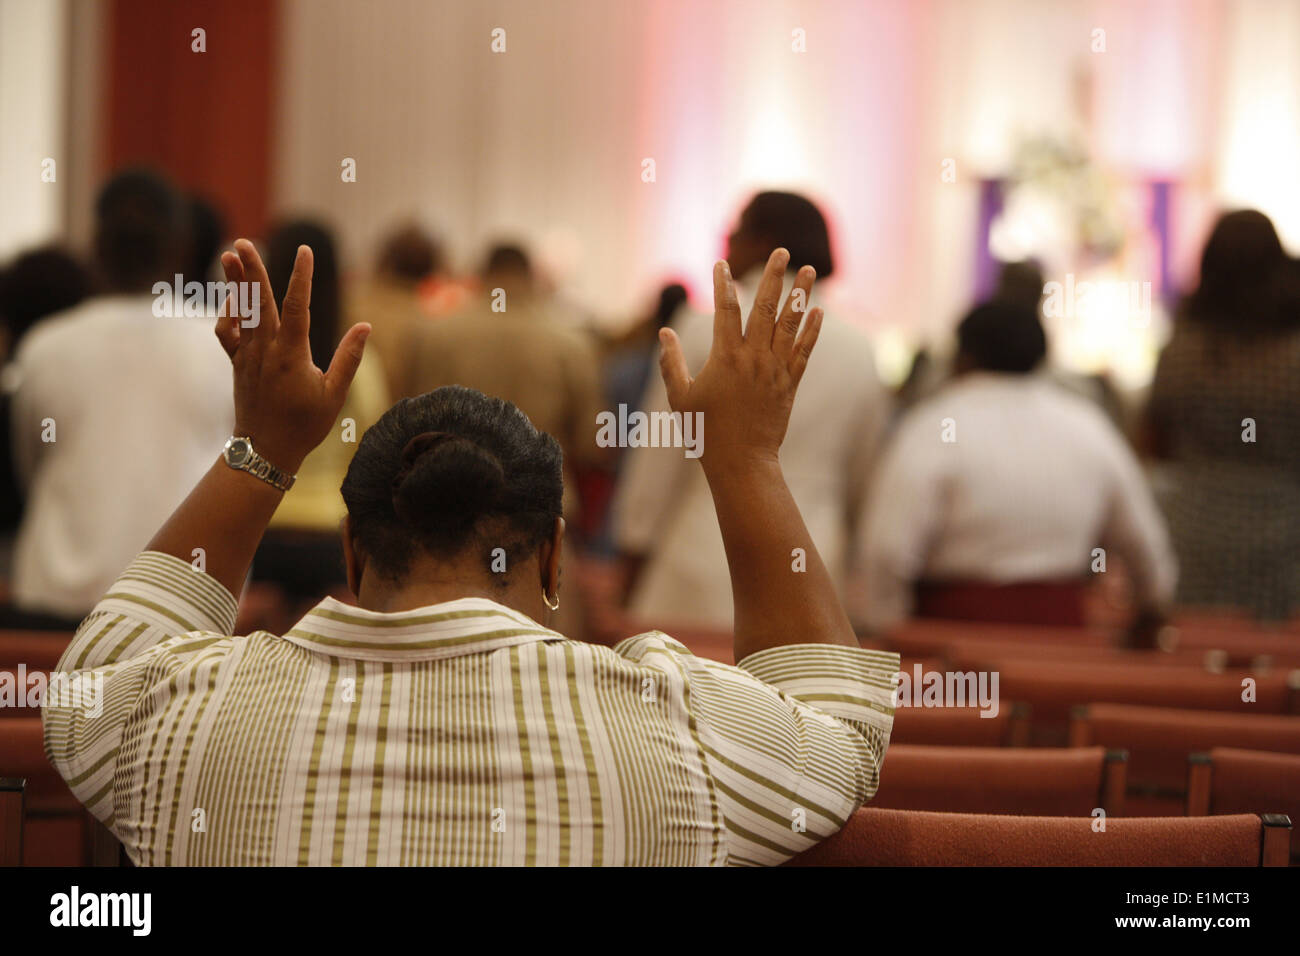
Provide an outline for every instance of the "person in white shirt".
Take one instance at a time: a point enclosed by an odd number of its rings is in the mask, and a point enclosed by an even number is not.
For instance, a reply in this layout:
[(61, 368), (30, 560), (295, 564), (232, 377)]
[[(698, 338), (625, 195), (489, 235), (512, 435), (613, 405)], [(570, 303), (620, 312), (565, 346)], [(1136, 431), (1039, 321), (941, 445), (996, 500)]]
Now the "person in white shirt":
[(213, 342), (215, 311), (207, 318), (155, 315), (153, 284), (165, 281), (170, 289), (189, 249), (185, 203), (167, 182), (151, 172), (132, 170), (118, 174), (103, 188), (96, 205), (95, 257), (105, 293), (42, 321), (27, 334), (8, 374), (12, 382), (12, 431), (16, 469), (29, 500), (15, 546), (12, 598), (16, 609), (73, 621), (88, 613), (173, 507), (209, 466), (213, 449), (230, 437), (234, 420), (228, 363)]
[[(914, 614), (1054, 624), (1080, 623), (1084, 581), (1120, 558), (1132, 581), (1139, 613), (1133, 640), (1149, 639), (1173, 593), (1177, 571), (1166, 528), (1132, 449), (1100, 409), (1036, 372), (1047, 349), (1038, 313), (1026, 304), (995, 300), (974, 309), (958, 327), (959, 351), (953, 381), (906, 413), (888, 442), (873, 483), (858, 543), (862, 578), (850, 605), (857, 623), (872, 631), (884, 631)], [(1026, 618), (1024, 608), (1037, 600), (1047, 619)]]
[[(703, 475), (681, 448), (645, 447), (628, 449), (612, 508), (612, 532), (628, 573), (628, 607), (634, 618), (664, 620), (686, 626), (731, 629), (733, 620), (732, 590), (721, 536)], [(846, 594), (846, 572), (854, 522), (860, 512), (872, 460), (887, 417), (888, 399), (876, 373), (871, 345), (860, 331), (826, 316), (821, 333), (822, 346), (811, 364), (792, 411), (792, 429), (781, 451), (781, 463), (812, 538), (842, 596)], [(822, 280), (834, 273), (829, 236), (823, 214), (807, 199), (791, 193), (763, 192), (750, 201), (728, 241), (727, 258), (743, 309), (748, 309), (769, 253), (780, 246), (791, 252), (787, 291), (799, 266), (811, 265)], [(705, 313), (685, 311), (672, 323), (690, 368), (700, 368), (709, 353), (713, 318)], [(663, 382), (653, 375), (641, 406), (647, 413), (669, 410)], [(702, 424), (706, 455), (710, 437), (708, 421)], [(787, 557), (794, 573), (801, 558), (794, 554)]]

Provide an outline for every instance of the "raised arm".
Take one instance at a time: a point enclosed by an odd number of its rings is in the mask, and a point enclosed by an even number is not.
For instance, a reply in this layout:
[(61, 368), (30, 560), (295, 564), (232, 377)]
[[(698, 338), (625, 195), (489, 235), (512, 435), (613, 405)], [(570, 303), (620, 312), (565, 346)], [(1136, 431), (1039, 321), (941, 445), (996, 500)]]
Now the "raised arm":
[[(243, 329), (235, 311), (224, 305), (215, 331), (233, 366), (236, 435), (250, 437), (255, 451), (285, 473), (295, 474), (307, 454), (321, 442), (333, 427), (360, 362), (370, 325), (364, 323), (351, 327), (340, 343), (327, 372), (321, 372), (312, 362), (308, 338), (313, 257), (308, 246), (299, 248), (281, 313), (277, 312), (267, 272), (252, 242), (241, 239), (221, 258), (227, 281), (259, 284), (260, 317), (256, 325)], [(196, 548), (203, 548), (207, 572), (237, 597), (261, 539), (283, 493), (261, 479), (230, 467), (220, 457), (149, 543), (147, 550), (165, 553), (191, 562)]]
[(787, 428), (797, 387), (805, 370), (821, 327), (822, 311), (813, 308), (802, 322), (816, 272), (806, 265), (798, 273), (793, 292), (777, 314), (789, 252), (778, 248), (768, 260), (748, 322), (744, 327), (729, 268), (724, 261), (714, 266), (715, 323), (711, 352), (698, 376), (691, 379), (679, 341), (670, 329), (661, 330), (661, 369), (672, 409), (683, 414), (701, 413), (704, 431), (702, 463), (714, 502), (730, 569), (734, 606), (734, 650), (737, 661), (764, 649), (792, 644), (834, 644), (858, 647), (854, 631), (784, 479), (778, 453)]
[[(60, 685), (83, 689), (70, 694), (47, 694), (42, 713), (46, 754), (90, 812), (111, 826), (115, 820), (115, 769), (128, 718), (151, 687), (164, 680), (196, 652), (212, 653), (213, 635), (228, 635), (235, 622), (237, 597), (253, 555), (282, 494), (274, 486), (218, 460), (79, 627), (57, 668)], [(353, 328), (340, 345), (326, 374), (313, 367), (307, 342), (312, 261), (310, 249), (300, 248), (281, 318), (274, 307), (266, 272), (252, 244), (242, 239), (222, 258), (227, 280), (259, 283), (260, 322), (244, 330), (227, 306), (216, 324), (217, 336), (233, 363), (237, 434), (251, 437), (255, 449), (274, 465), (291, 475), (331, 428), (358, 365), (369, 326)], [(204, 574), (192, 563), (198, 548), (204, 549)], [(166, 653), (151, 653), (167, 643)]]

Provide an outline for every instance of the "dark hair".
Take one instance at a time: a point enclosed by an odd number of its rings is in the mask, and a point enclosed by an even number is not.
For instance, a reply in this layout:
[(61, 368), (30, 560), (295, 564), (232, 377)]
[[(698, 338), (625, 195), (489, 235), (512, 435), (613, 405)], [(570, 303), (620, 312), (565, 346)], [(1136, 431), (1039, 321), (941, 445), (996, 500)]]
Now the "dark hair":
[(272, 232), (268, 242), (266, 269), (277, 304), (281, 302), (287, 290), (299, 246), (306, 245), (312, 249), (314, 264), (310, 308), (311, 320), (309, 340), (313, 362), (322, 370), (327, 369), (343, 331), (340, 286), (335, 243), (331, 231), (322, 224), (309, 220), (293, 220), (278, 225)]
[(1270, 219), (1256, 210), (1239, 210), (1222, 215), (1209, 236), (1202, 254), (1199, 285), (1182, 306), (1186, 317), (1233, 331), (1250, 332), (1270, 331), (1295, 324), (1298, 318), (1296, 263), (1288, 258)]
[(530, 259), (527, 253), (521, 246), (514, 244), (498, 244), (491, 248), (485, 260), (483, 270), (485, 274), (504, 272), (514, 272), (526, 276), (531, 276), (532, 268)]
[(92, 286), (90, 272), (74, 257), (61, 249), (50, 247), (28, 252), (16, 258), (0, 276), (0, 321), (9, 331), (9, 343), (12, 350), (27, 331), (40, 319), (75, 306), (90, 294)]
[(538, 429), (511, 403), (462, 386), (447, 386), (394, 404), (363, 436), (341, 488), (354, 536), (381, 576), (401, 583), (409, 573), (412, 558), (420, 551), (438, 558), (453, 558), (469, 548), (481, 548), (486, 566), (490, 565), (492, 550), (500, 546), (507, 554), (507, 568), (549, 537), (562, 510), (562, 457), (558, 441)]
[(960, 323), (957, 333), (960, 353), (978, 369), (997, 372), (1028, 373), (1038, 365), (1046, 354), (1046, 338), (1036, 310), (1022, 302), (995, 299), (973, 308)]
[(117, 174), (102, 188), (96, 203), (95, 255), (105, 283), (112, 289), (134, 291), (147, 288), (155, 282), (173, 278), (168, 273), (184, 264), (184, 250), (188, 243), (188, 224), (185, 206), (180, 196), (163, 176), (145, 169), (130, 169)]
[(187, 200), (187, 207), (190, 237), (188, 263), (184, 273), (186, 281), (205, 282), (220, 249), (225, 232), (225, 223), (217, 207), (201, 195), (190, 195)]
[(772, 248), (783, 247), (789, 251), (791, 269), (808, 265), (813, 266), (819, 278), (829, 278), (833, 273), (833, 259), (828, 228), (825, 218), (816, 205), (803, 196), (788, 192), (767, 191), (756, 194), (741, 215), (741, 228), (754, 237), (760, 238)]
[(660, 329), (668, 326), (676, 313), (688, 301), (688, 291), (682, 283), (671, 283), (664, 286), (660, 291), (654, 314), (655, 329)]
[(1010, 301), (1023, 304), (1037, 311), (1044, 294), (1044, 278), (1040, 265), (1032, 259), (1001, 263), (996, 286), (991, 297), (999, 301)]
[(419, 282), (430, 277), (442, 268), (442, 252), (434, 238), (417, 225), (406, 225), (391, 234), (382, 245), (377, 266), (377, 272), (409, 282)]

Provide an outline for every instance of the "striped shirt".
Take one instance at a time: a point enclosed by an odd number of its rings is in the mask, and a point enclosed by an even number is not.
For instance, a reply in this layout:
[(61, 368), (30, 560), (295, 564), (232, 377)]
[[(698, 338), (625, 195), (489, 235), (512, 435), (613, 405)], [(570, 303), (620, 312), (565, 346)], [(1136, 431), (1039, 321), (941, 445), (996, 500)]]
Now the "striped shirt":
[(876, 789), (892, 723), (897, 655), (840, 646), (800, 645), (761, 650), (734, 667), (698, 658), (659, 631), (638, 635), (610, 648), (573, 641), (498, 603), (473, 597), (398, 613), (377, 613), (326, 598), (285, 635), (232, 636), (237, 602), (215, 579), (175, 557), (147, 551), (137, 558), (81, 626), (59, 665), (69, 686), (98, 687), (97, 697), (48, 694), (43, 712), (46, 754), (85, 805), (115, 833), (137, 865), (751, 865), (779, 863), (836, 831)]

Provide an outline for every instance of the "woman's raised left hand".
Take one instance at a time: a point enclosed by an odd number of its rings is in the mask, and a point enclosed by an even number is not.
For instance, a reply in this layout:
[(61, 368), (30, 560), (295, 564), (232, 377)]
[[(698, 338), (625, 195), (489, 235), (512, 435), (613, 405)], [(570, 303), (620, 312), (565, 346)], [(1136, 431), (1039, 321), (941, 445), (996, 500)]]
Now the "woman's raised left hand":
[(325, 439), (337, 419), (360, 361), (371, 326), (361, 323), (349, 329), (338, 346), (327, 371), (322, 372), (312, 361), (308, 335), (313, 259), (310, 247), (299, 247), (281, 310), (277, 310), (267, 271), (253, 243), (243, 238), (235, 242), (235, 251), (223, 253), (222, 263), (227, 281), (256, 283), (257, 313), (246, 327), (227, 296), (214, 331), (233, 364), (236, 435), (248, 436), (257, 452), (277, 467), (294, 474), (307, 454)]

